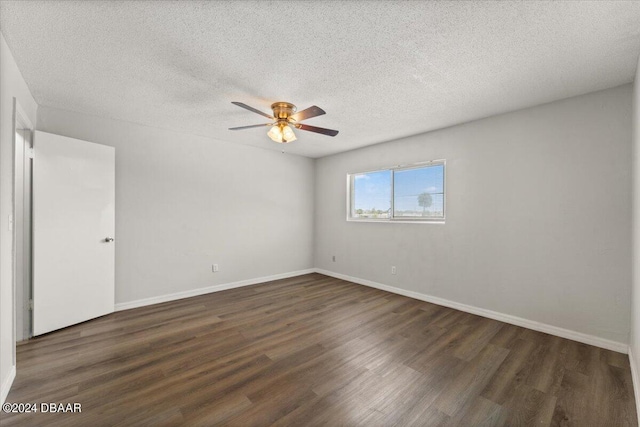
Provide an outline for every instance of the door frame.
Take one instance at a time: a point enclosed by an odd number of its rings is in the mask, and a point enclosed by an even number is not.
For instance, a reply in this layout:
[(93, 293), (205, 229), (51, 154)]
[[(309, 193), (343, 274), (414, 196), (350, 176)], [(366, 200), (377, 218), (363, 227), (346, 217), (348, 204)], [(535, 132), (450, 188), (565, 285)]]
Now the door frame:
[[(20, 105), (16, 98), (13, 98), (13, 131), (12, 135), (13, 143), (12, 203), (12, 303), (14, 310), (12, 330), (14, 344), (19, 340), (29, 339), (32, 334), (31, 330), (25, 331), (24, 327), (21, 331), (16, 330), (18, 326), (17, 317), (21, 315), (23, 327), (27, 323), (31, 329), (31, 322), (27, 322), (30, 318), (31, 313), (28, 307), (31, 285), (30, 280), (23, 274), (23, 283), (18, 283), (18, 268), (25, 270), (26, 265), (18, 265), (17, 251), (18, 245), (18, 235), (25, 236), (24, 230), (31, 225), (31, 220), (25, 221), (24, 217), (20, 220), (21, 230), (17, 226), (16, 215), (21, 211), (24, 216), (24, 203), (19, 211), (16, 200), (31, 196), (31, 189), (25, 191), (24, 180), (22, 187), (18, 188), (17, 174), (22, 173), (24, 177), (25, 151), (25, 146), (33, 147), (34, 126)], [(17, 135), (17, 131), (28, 131), (29, 141), (22, 141), (22, 147), (17, 146), (19, 142)], [(17, 306), (19, 292), (23, 302), (28, 302), (21, 307)], [(16, 365), (16, 345), (13, 345), (13, 365)], [(22, 242), (26, 247), (32, 250), (31, 242)]]

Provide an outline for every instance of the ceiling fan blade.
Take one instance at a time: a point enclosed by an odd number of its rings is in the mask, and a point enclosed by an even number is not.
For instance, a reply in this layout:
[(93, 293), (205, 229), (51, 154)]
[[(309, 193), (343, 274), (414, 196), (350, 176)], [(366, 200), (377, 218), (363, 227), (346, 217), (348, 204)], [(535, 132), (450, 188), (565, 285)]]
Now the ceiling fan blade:
[(304, 124), (300, 124), (296, 123), (295, 127), (302, 130), (318, 133), (329, 136), (335, 136), (340, 132), (336, 130), (335, 130), (317, 127)]
[(326, 114), (326, 112), (319, 107), (315, 106), (312, 106), (304, 110), (298, 112), (290, 116), (290, 120), (291, 119), (297, 122), (310, 118)]
[(243, 103), (239, 102), (233, 102), (231, 103), (240, 107), (256, 113), (271, 119), (274, 119), (274, 117), (268, 114), (249, 106)]
[(241, 130), (246, 129), (259, 127), (270, 126), (275, 125), (275, 123), (264, 123), (266, 124), (261, 124), (245, 126), (230, 128), (228, 129), (231, 130)]

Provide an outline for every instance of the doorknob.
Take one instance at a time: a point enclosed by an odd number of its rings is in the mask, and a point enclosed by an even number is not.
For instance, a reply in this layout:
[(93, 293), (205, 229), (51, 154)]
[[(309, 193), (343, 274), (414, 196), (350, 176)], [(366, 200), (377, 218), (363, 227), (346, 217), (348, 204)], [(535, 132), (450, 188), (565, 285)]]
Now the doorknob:
[(114, 240), (115, 239), (111, 237), (107, 237), (103, 240), (106, 242), (113, 242)]

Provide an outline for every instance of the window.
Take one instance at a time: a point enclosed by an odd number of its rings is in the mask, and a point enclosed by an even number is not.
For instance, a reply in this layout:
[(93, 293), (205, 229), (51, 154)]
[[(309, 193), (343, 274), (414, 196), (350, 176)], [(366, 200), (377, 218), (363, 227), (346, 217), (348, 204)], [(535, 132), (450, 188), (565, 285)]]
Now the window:
[(348, 220), (414, 221), (444, 221), (445, 215), (445, 161), (432, 161), (413, 165), (384, 169), (370, 172), (358, 173), (348, 175), (349, 193)]

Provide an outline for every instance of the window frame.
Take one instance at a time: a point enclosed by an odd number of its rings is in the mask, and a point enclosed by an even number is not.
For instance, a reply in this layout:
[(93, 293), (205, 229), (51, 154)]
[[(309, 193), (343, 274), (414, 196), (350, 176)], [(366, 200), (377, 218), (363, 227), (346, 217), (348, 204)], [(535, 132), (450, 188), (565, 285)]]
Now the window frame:
[[(439, 159), (437, 160), (425, 161), (379, 168), (363, 171), (347, 173), (347, 180), (346, 221), (351, 222), (402, 223), (415, 223), (444, 224), (446, 219), (446, 214), (447, 210), (446, 206), (447, 202), (446, 189), (447, 174), (446, 159)], [(443, 216), (438, 218), (404, 217), (395, 217), (395, 208), (394, 204), (395, 200), (394, 176), (396, 171), (401, 171), (436, 166), (443, 165)], [(391, 188), (390, 207), (389, 218), (358, 218), (352, 216), (352, 211), (355, 194), (353, 190), (355, 181), (355, 176), (358, 175), (386, 171), (390, 171), (391, 175), (390, 184)]]

